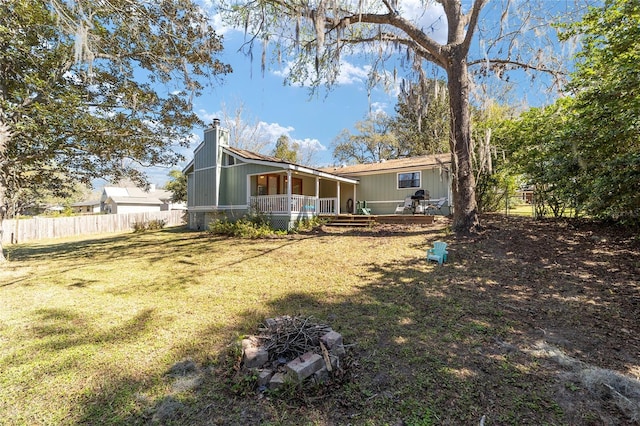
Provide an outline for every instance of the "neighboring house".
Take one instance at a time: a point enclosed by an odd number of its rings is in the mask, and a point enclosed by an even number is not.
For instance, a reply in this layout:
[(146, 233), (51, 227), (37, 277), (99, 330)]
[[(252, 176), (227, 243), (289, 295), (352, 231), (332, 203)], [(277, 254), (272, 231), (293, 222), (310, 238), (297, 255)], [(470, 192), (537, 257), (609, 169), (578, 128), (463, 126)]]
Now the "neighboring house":
[(101, 204), (100, 200), (91, 200), (87, 201), (78, 202), (71, 204), (72, 213), (85, 214), (95, 214), (100, 213), (100, 208)]
[[(450, 198), (449, 168), (451, 156), (445, 155), (396, 160), (381, 163), (320, 170), (284, 161), (280, 159), (228, 146), (229, 134), (228, 130), (221, 128), (219, 120), (215, 119), (212, 127), (204, 131), (204, 140), (194, 149), (194, 158), (182, 171), (187, 177), (187, 204), (190, 228), (204, 230), (217, 214), (222, 213), (231, 218), (241, 217), (252, 210), (268, 214), (274, 228), (289, 229), (296, 221), (318, 215), (334, 215), (354, 212), (359, 200), (366, 201), (374, 214), (393, 214), (398, 204), (419, 189), (427, 190), (431, 198)], [(441, 211), (448, 214), (448, 204)]]
[(123, 187), (113, 186), (105, 186), (100, 200), (100, 211), (103, 213), (110, 213), (114, 214), (162, 211), (184, 209), (184, 203), (175, 204), (171, 202), (172, 193), (169, 191), (156, 189), (152, 184), (148, 191), (132, 186)]

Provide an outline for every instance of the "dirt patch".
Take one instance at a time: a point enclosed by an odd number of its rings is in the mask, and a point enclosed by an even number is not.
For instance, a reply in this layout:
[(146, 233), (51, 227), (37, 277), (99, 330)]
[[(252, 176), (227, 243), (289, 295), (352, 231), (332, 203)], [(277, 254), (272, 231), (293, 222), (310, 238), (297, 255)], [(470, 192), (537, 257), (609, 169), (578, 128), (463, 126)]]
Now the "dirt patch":
[[(571, 222), (550, 220), (540, 221), (524, 218), (493, 215), (482, 217), (487, 230), (477, 237), (455, 242), (450, 250), (454, 262), (462, 262), (467, 265), (494, 263), (496, 267), (485, 271), (486, 284), (482, 284), (483, 298), (491, 300), (520, 326), (521, 334), (508, 336), (510, 348), (535, 356), (557, 379), (555, 399), (563, 410), (565, 419), (571, 424), (635, 424), (639, 421), (640, 357), (640, 240), (637, 229), (580, 221)], [(544, 356), (532, 349), (542, 345), (549, 347), (556, 356)], [(623, 389), (616, 387), (620, 381), (624, 381)]]
[[(533, 220), (529, 218), (486, 215), (481, 220), (486, 229), (478, 236), (457, 240), (448, 234), (450, 263), (438, 271), (446, 285), (446, 293), (454, 302), (475, 304), (474, 310), (459, 315), (484, 319), (495, 312), (516, 331), (489, 337), (490, 342), (482, 349), (472, 348), (477, 352), (536, 370), (527, 376), (528, 386), (537, 389), (549, 388), (555, 402), (563, 412), (562, 417), (567, 424), (637, 424), (640, 420), (640, 295), (640, 234), (637, 229), (584, 221)], [(451, 224), (442, 219), (433, 227), (385, 224), (366, 230), (326, 230), (364, 236), (381, 237), (423, 233), (428, 241)], [(451, 358), (468, 360), (469, 369), (495, 374), (485, 361), (476, 363), (468, 345), (451, 344), (446, 350)], [(496, 376), (496, 383), (485, 383), (486, 388), (504, 387), (504, 378)], [(373, 382), (377, 387), (382, 376), (378, 374)], [(547, 352), (538, 350), (542, 346), (547, 347)]]

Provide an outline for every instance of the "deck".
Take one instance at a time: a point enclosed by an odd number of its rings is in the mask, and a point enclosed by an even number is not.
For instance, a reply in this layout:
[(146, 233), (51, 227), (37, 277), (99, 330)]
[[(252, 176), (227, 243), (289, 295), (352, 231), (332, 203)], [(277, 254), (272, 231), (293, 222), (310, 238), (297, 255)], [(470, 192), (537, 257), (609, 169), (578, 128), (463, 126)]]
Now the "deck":
[(325, 219), (329, 219), (328, 226), (343, 226), (347, 227), (351, 226), (356, 227), (372, 226), (377, 223), (386, 224), (415, 224), (426, 225), (434, 223), (434, 216), (430, 215), (414, 214), (416, 215), (404, 214), (370, 215), (339, 214), (341, 215), (320, 215)]

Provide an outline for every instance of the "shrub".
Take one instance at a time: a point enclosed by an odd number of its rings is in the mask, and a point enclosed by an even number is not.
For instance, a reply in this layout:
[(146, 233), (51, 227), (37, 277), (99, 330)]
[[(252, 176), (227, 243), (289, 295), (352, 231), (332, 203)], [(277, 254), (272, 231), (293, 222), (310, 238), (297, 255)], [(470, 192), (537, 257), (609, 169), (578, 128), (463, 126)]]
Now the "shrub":
[(249, 217), (245, 217), (235, 221), (230, 221), (227, 217), (215, 220), (210, 223), (208, 228), (210, 232), (214, 234), (253, 239), (258, 238), (262, 238), (278, 234), (278, 231), (274, 230), (269, 224), (257, 223)]
[(291, 231), (293, 233), (309, 231), (326, 223), (326, 220), (318, 217), (314, 217), (310, 218), (306, 218), (296, 221)]
[(166, 220), (156, 219), (146, 221), (137, 221), (132, 224), (133, 232), (136, 233), (163, 229), (166, 224)]

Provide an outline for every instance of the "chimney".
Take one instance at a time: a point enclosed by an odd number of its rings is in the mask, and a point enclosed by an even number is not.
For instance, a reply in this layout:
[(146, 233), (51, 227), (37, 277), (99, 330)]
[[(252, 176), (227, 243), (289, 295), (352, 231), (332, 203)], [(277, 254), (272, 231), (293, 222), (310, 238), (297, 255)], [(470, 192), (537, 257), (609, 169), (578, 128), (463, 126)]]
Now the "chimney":
[(214, 118), (213, 121), (213, 127), (216, 128), (220, 126), (220, 119), (216, 118)]

